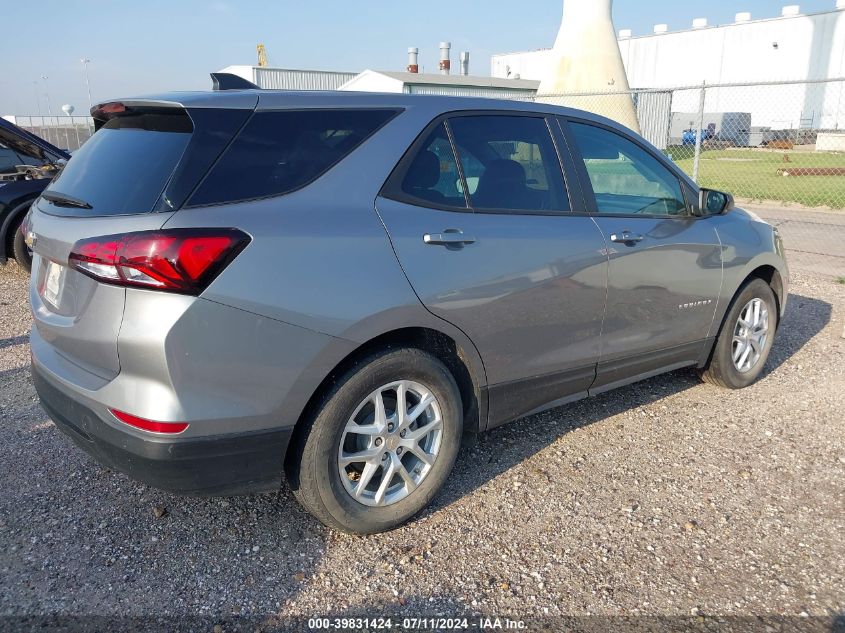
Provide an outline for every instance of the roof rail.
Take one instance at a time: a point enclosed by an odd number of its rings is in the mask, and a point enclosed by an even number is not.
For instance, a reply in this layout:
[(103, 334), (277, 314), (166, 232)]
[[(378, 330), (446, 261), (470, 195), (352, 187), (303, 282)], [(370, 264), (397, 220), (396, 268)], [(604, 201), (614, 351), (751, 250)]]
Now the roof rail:
[(213, 90), (217, 91), (230, 90), (243, 90), (260, 89), (259, 86), (237, 75), (230, 73), (210, 73), (213, 83)]

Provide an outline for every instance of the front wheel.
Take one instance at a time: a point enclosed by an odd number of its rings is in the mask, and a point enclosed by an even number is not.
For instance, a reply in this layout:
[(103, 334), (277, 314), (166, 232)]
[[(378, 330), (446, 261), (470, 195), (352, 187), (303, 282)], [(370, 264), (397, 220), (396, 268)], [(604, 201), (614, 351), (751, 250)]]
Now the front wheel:
[(294, 447), (287, 464), (288, 478), (299, 502), (326, 525), (346, 532), (364, 534), (380, 532), (401, 525), (425, 507), (443, 485), (454, 465), (460, 445), (463, 427), (462, 405), (459, 390), (451, 373), (438, 359), (420, 350), (408, 348), (379, 353), (361, 362), (343, 376), (326, 398), (322, 407), (300, 434), (300, 445)]
[(736, 389), (745, 387), (756, 381), (762, 371), (772, 346), (778, 318), (775, 297), (769, 285), (761, 279), (753, 279), (740, 289), (731, 305), (716, 342), (710, 361), (701, 374), (703, 380), (727, 388)]
[(28, 272), (31, 272), (32, 264), (32, 252), (25, 242), (25, 237), (19, 226), (15, 230), (13, 244), (13, 255), (19, 266)]
[(32, 262), (32, 252), (25, 242), (25, 236), (21, 230), (27, 216), (27, 210), (33, 201), (28, 201), (16, 207), (12, 212), (12, 217), (18, 216), (20, 220), (16, 220), (9, 229), (12, 233), (9, 243), (11, 247), (12, 255), (20, 266), (28, 272), (31, 272)]

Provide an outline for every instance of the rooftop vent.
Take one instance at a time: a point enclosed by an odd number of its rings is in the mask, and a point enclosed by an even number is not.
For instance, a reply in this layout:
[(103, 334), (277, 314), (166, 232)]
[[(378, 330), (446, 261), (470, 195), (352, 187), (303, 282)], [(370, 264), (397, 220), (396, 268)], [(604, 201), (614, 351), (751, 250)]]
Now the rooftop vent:
[(692, 24), (692, 29), (699, 29), (707, 27), (708, 22), (706, 18), (694, 18)]
[[(632, 37), (632, 30), (630, 29), (621, 29), (618, 33), (618, 37), (621, 39), (627, 39)], [(845, 0), (841, 1), (845, 2)]]
[(668, 24), (656, 24), (655, 26), (654, 24), (653, 32), (656, 34), (660, 34), (667, 33), (668, 31)]
[(440, 73), (444, 75), (450, 75), (451, 64), (450, 57), (451, 43), (447, 42), (440, 42), (440, 60), (439, 65)]
[(469, 70), (470, 54), (468, 51), (460, 52), (459, 58), (460, 64), (460, 74), (464, 76), (469, 75)]
[(783, 7), (781, 16), (788, 17), (800, 15), (800, 5), (788, 5)]
[(750, 12), (740, 12), (735, 15), (735, 23), (742, 23), (751, 21), (752, 16)]
[(408, 47), (408, 61), (407, 72), (415, 74), (419, 72), (418, 59), (419, 49), (416, 47)]

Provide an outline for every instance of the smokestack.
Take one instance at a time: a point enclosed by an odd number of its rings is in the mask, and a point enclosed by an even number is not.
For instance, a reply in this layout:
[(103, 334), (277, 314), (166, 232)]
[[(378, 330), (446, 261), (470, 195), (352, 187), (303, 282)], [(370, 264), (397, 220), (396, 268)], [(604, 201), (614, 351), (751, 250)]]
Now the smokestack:
[(415, 74), (419, 72), (418, 59), (419, 49), (416, 47), (408, 47), (408, 61), (407, 72)]
[(465, 76), (469, 75), (469, 66), (470, 54), (468, 51), (460, 52), (459, 60), (460, 58), (460, 71), (461, 75)]
[(439, 66), (441, 74), (445, 75), (449, 75), (451, 66), (450, 55), (451, 43), (447, 42), (440, 42), (440, 61)]
[[(548, 70), (543, 74), (537, 93), (537, 102), (582, 108), (609, 117), (637, 132), (639, 125), (612, 19), (612, 0), (564, 0), (563, 5), (563, 15), (559, 31), (552, 50)], [(601, 99), (591, 100), (587, 105), (581, 99), (564, 96), (575, 93), (612, 92)]]

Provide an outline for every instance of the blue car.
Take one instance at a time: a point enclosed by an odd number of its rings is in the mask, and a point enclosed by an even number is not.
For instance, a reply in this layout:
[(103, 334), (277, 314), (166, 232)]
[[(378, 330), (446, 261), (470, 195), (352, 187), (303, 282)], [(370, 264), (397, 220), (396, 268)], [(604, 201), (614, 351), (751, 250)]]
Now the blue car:
[(5, 264), (8, 258), (12, 257), (26, 270), (31, 269), (31, 253), (25, 243), (23, 233), (20, 229), (32, 202), (40, 195), (70, 156), (67, 152), (56, 147), (39, 137), (0, 117), (0, 264)]

